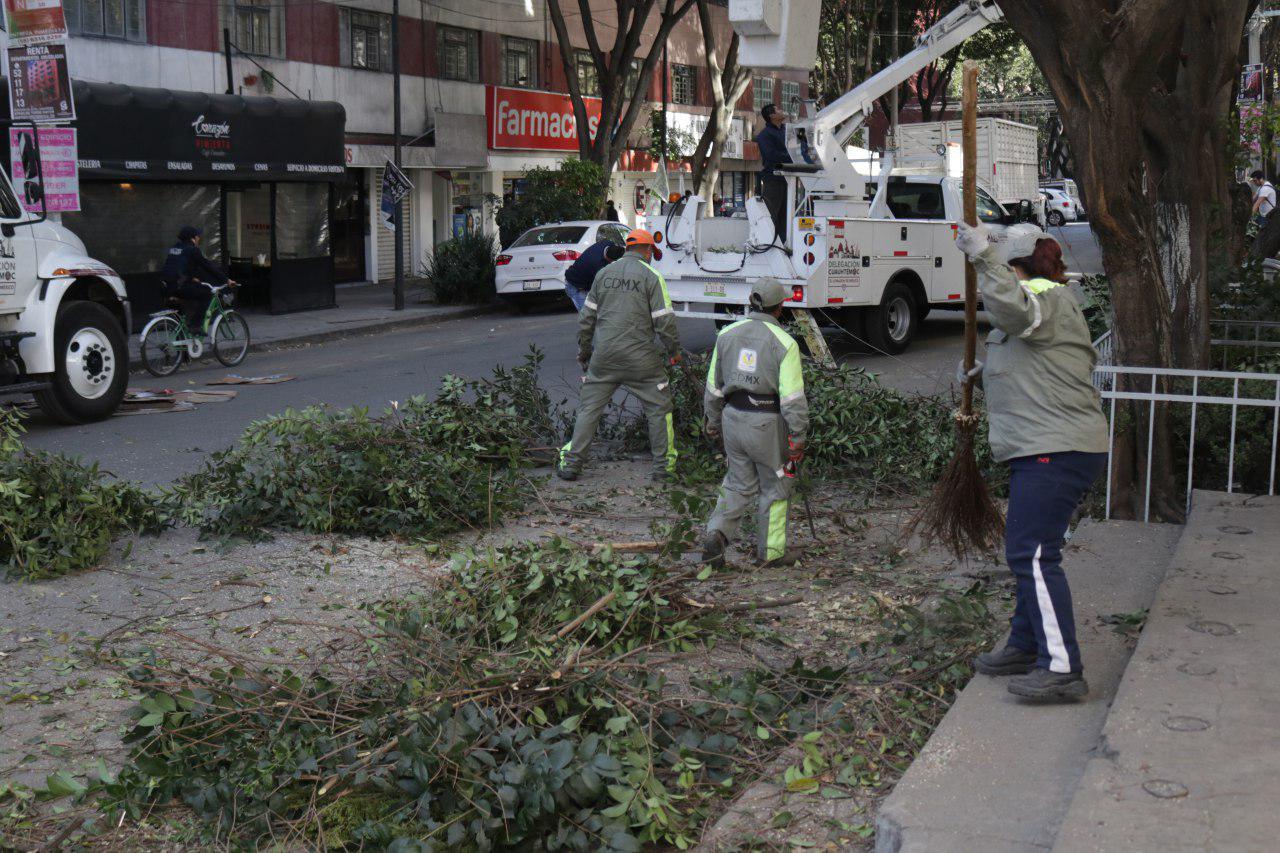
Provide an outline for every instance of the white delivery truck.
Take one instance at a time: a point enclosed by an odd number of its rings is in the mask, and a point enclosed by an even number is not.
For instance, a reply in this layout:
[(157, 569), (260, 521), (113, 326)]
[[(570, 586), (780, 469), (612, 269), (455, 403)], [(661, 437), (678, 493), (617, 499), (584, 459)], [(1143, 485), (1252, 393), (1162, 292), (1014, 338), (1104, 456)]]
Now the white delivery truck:
[[(777, 168), (788, 190), (779, 234), (762, 199), (748, 199), (746, 219), (699, 218), (700, 199), (675, 204), (647, 223), (662, 254), (656, 265), (665, 277), (677, 315), (727, 321), (745, 311), (752, 283), (764, 276), (777, 278), (793, 290), (789, 307), (821, 311), (883, 352), (896, 354), (906, 349), (925, 314), (933, 307), (963, 304), (963, 257), (954, 244), (954, 222), (961, 220), (961, 181), (949, 173), (944, 152), (905, 160), (912, 166), (895, 168), (896, 153), (887, 151), (878, 164), (861, 165), (847, 147), (881, 96), (1003, 16), (994, 0), (967, 0), (919, 38), (915, 49), (816, 113), (806, 104), (806, 116), (787, 126), (787, 144), (793, 163)], [(771, 53), (776, 31), (753, 19), (763, 14), (756, 4), (731, 2), (729, 16), (751, 50), (756, 36), (763, 40), (761, 65), (794, 67), (803, 57)], [(1033, 171), (1028, 193), (1012, 211), (1001, 205), (990, 191), (979, 187), (979, 217), (991, 225), (998, 241), (1002, 225), (1034, 219), (1038, 192)], [(803, 3), (793, 0), (789, 13), (804, 18)]]
[[(81, 423), (106, 417), (116, 410), (126, 391), (129, 361), (128, 338), (130, 316), (124, 281), (109, 266), (88, 256), (84, 244), (71, 231), (47, 219), (44, 211), (30, 212), (20, 205), (9, 175), (0, 172), (0, 396), (31, 393), (45, 414), (62, 423)], [(18, 137), (23, 141), (24, 178), (40, 178), (41, 166), (34, 133)]]
[[(978, 119), (977, 153), (979, 182), (998, 202), (1009, 208), (1017, 208), (1023, 200), (1030, 201), (1039, 214), (1043, 212), (1043, 205), (1039, 190), (1038, 140), (1037, 129), (1033, 126), (1003, 119), (987, 117)], [(960, 177), (962, 171), (961, 120), (899, 125), (897, 140), (899, 161), (933, 156), (945, 158), (947, 172), (954, 177)]]

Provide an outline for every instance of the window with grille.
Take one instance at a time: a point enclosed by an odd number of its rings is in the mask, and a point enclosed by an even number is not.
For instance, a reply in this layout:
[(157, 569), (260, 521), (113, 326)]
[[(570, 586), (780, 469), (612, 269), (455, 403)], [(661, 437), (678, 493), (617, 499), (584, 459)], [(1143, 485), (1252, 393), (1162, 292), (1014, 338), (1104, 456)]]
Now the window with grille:
[(69, 32), (73, 35), (105, 37), (140, 42), (146, 42), (145, 0), (64, 0), (63, 8)]
[(774, 79), (769, 77), (762, 77), (758, 76), (753, 78), (752, 86), (753, 104), (754, 109), (758, 111), (768, 104), (774, 102)]
[(232, 37), (237, 48), (245, 54), (284, 57), (284, 6), (274, 0), (235, 0), (227, 9)]
[(390, 45), (391, 18), (389, 15), (352, 9), (348, 10), (343, 9), (347, 32), (348, 55), (344, 64), (357, 68), (382, 71), (391, 70)]
[(479, 31), (444, 26), (438, 28), (438, 52), (440, 65), (439, 74), (443, 79), (473, 82), (479, 82)]
[[(624, 96), (628, 101), (637, 95), (636, 89), (639, 84), (642, 68), (645, 60), (642, 58), (633, 58), (627, 71), (624, 87)], [(646, 100), (646, 93), (637, 93), (641, 100)]]
[(798, 118), (800, 110), (800, 83), (796, 81), (788, 81), (784, 80), (781, 84), (781, 98), (780, 109), (792, 119)]
[(599, 86), (598, 73), (589, 50), (578, 50), (575, 55), (577, 80), (580, 94), (584, 96), (598, 96), (600, 92)]
[(537, 43), (531, 40), (512, 37), (502, 37), (502, 77), (504, 85), (516, 87), (537, 88)]
[(671, 92), (671, 99), (673, 103), (682, 104), (693, 104), (695, 96), (696, 76), (696, 69), (691, 65), (671, 64), (672, 81)]

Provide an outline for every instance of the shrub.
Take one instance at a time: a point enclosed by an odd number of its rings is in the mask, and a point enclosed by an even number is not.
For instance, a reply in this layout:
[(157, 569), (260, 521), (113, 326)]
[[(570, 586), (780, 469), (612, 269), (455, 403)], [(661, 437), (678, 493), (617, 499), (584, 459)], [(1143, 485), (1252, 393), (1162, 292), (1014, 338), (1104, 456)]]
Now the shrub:
[(527, 186), (518, 200), (503, 206), (497, 213), (501, 245), (506, 248), (528, 229), (545, 223), (599, 218), (605, 202), (607, 175), (598, 164), (568, 158), (556, 168), (533, 168), (526, 173)]
[(210, 535), (256, 537), (273, 528), (373, 536), (439, 537), (467, 527), (489, 524), (513, 506), (519, 492), (516, 471), (529, 445), (548, 445), (556, 429), (550, 401), (536, 384), (541, 355), (533, 350), (523, 365), (511, 371), (496, 370), (491, 379), (469, 382), (446, 376), (437, 398), (414, 397), (374, 417), (366, 408), (292, 410), (250, 425), (237, 446), (214, 455), (203, 470), (178, 482), (174, 495), (183, 504), (184, 519)]
[(492, 236), (477, 232), (470, 232), (437, 245), (433, 255), (428, 257), (424, 266), (424, 276), (434, 293), (435, 300), (442, 304), (477, 303), (488, 302), (495, 293), (495, 251)]
[(94, 466), (57, 454), (26, 451), (19, 440), (22, 430), (16, 411), (0, 411), (0, 554), (7, 576), (31, 580), (49, 578), (88, 568), (101, 561), (116, 538), (130, 532), (156, 532), (166, 524), (166, 517), (158, 497), (133, 484), (115, 481)]

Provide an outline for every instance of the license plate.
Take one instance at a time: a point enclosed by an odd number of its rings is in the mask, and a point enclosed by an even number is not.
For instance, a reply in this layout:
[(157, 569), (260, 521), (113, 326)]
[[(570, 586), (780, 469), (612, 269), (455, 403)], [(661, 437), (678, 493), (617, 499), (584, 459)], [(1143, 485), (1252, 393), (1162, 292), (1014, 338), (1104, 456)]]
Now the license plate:
[(541, 289), (541, 280), (525, 280), (523, 283), (523, 291), (536, 291)]
[(719, 284), (706, 283), (704, 286), (704, 296), (715, 296), (722, 297), (726, 296), (726, 292), (725, 285)]

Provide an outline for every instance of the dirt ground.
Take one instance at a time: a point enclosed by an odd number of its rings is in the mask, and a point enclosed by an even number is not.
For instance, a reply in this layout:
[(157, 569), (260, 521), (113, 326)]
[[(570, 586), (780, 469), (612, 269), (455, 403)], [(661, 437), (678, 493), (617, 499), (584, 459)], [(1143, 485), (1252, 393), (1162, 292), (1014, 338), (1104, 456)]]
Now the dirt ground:
[[(0, 583), (0, 794), (6, 783), (40, 788), (59, 771), (82, 779), (102, 763), (110, 772), (127, 758), (121, 739), (132, 698), (122, 672), (149, 650), (173, 660), (232, 656), (249, 664), (291, 662), (300, 667), (340, 631), (366, 621), (360, 605), (428, 587), (448, 569), (448, 553), (460, 546), (558, 536), (583, 544), (652, 540), (655, 525), (671, 516), (662, 489), (648, 483), (648, 459), (600, 462), (575, 484), (543, 478), (523, 513), (492, 532), (462, 534), (443, 544), (383, 542), (341, 537), (289, 534), (223, 551), (185, 528), (119, 543), (108, 562), (94, 570), (42, 583)], [(752, 639), (716, 645), (715, 652), (686, 661), (688, 668), (724, 671), (803, 658), (810, 665), (847, 663), (850, 648), (876, 634), (885, 604), (919, 603), (942, 588), (965, 588), (977, 578), (998, 577), (992, 566), (960, 568), (936, 553), (908, 554), (899, 545), (903, 508), (836, 488), (813, 495), (815, 541), (800, 500), (792, 510), (791, 536), (806, 548), (806, 557), (796, 568), (758, 569), (745, 537), (730, 555), (731, 568), (690, 589), (689, 598), (704, 604), (760, 604), (800, 595), (795, 604), (742, 611), (734, 617), (750, 621)], [(704, 833), (704, 849), (870, 849), (875, 803), (885, 788), (872, 796), (786, 793), (772, 776), (751, 787)], [(99, 848), (153, 847), (127, 834), (97, 839)], [(5, 848), (4, 799), (0, 796), (0, 849)], [(776, 762), (777, 777), (796, 756), (785, 753)], [(40, 839), (10, 839), (22, 849)]]

